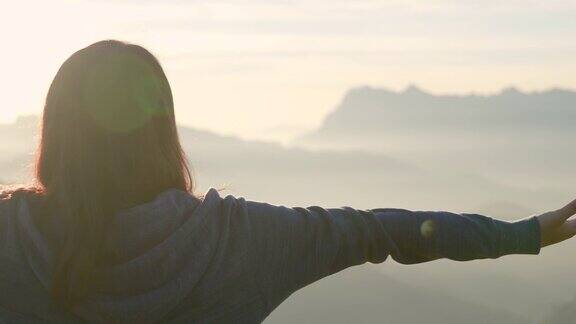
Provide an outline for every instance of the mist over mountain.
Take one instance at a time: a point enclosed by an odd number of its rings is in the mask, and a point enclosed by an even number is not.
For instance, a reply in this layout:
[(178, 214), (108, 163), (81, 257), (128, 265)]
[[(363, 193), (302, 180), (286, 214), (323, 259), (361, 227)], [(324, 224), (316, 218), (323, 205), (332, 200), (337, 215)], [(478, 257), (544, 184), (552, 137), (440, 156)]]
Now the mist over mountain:
[(543, 324), (557, 324), (574, 323), (576, 316), (576, 295), (573, 299), (564, 303), (556, 305), (552, 308), (550, 310), (543, 322)]
[(279, 312), (273, 312), (266, 323), (286, 324), (291, 323), (332, 323), (336, 324), (355, 323), (420, 323), (435, 324), (458, 323), (481, 324), (489, 323), (524, 324), (532, 322), (530, 318), (517, 315), (505, 310), (492, 308), (479, 304), (460, 300), (441, 290), (426, 288), (396, 280), (389, 276), (382, 273), (374, 266), (363, 266), (353, 269), (349, 269), (315, 283), (303, 290), (298, 292), (280, 307)]
[(310, 148), (350, 149), (382, 152), (400, 159), (430, 168), (460, 170), (481, 174), (491, 179), (526, 187), (543, 187), (570, 188), (576, 184), (574, 168), (576, 161), (576, 151), (571, 149), (576, 133), (576, 92), (562, 89), (526, 93), (512, 87), (491, 95), (434, 95), (412, 85), (402, 92), (395, 92), (380, 88), (366, 87), (355, 88), (348, 91), (338, 106), (327, 116), (319, 129), (296, 139), (292, 144)]
[[(439, 173), (381, 153), (358, 150), (329, 150), (317, 151), (292, 147), (286, 147), (270, 142), (245, 141), (234, 137), (217, 135), (213, 133), (186, 127), (178, 127), (183, 146), (191, 163), (200, 193), (211, 186), (227, 188), (227, 192), (283, 204), (321, 204), (331, 206), (351, 205), (358, 208), (369, 208), (389, 206), (417, 209), (435, 209), (450, 208), (457, 211), (474, 210), (495, 202), (501, 202), (534, 209), (554, 201), (557, 197), (555, 192), (529, 189), (504, 185), (481, 176), (468, 173)], [(33, 115), (19, 118), (14, 124), (0, 124), (0, 134), (7, 144), (0, 146), (0, 178), (7, 182), (25, 182), (31, 179), (34, 153), (38, 139), (37, 128), (39, 120)]]

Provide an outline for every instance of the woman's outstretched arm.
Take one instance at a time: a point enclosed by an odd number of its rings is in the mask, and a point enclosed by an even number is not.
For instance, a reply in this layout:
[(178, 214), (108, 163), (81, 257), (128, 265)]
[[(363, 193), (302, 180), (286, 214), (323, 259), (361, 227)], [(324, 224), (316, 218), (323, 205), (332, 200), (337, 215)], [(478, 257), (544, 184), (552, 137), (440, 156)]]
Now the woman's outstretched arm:
[(293, 292), (317, 280), (351, 266), (368, 262), (377, 263), (385, 261), (389, 256), (398, 262), (405, 264), (421, 263), (441, 258), (463, 261), (476, 259), (495, 258), (511, 254), (538, 254), (541, 247), (567, 239), (576, 233), (576, 222), (567, 218), (576, 213), (576, 201), (558, 210), (512, 222), (503, 221), (476, 214), (435, 211), (413, 211), (402, 209), (381, 209), (359, 210), (348, 207), (338, 208), (324, 208), (316, 206), (305, 208), (292, 208), (248, 201), (245, 206), (251, 229), (249, 252), (252, 257), (253, 271), (271, 311)]

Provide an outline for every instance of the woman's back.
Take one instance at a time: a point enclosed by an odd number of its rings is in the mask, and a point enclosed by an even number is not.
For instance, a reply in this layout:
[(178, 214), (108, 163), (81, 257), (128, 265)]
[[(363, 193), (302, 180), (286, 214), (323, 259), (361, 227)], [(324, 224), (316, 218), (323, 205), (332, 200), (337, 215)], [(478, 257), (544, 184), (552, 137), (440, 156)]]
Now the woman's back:
[(53, 244), (46, 241), (46, 234), (39, 231), (30, 212), (34, 207), (25, 196), (1, 203), (0, 226), (2, 240), (0, 246), (0, 291), (9, 292), (0, 294), (0, 318), (8, 323), (53, 322), (142, 323), (167, 322), (259, 322), (265, 317), (266, 307), (256, 288), (252, 274), (246, 268), (246, 237), (240, 235), (243, 224), (236, 224), (234, 215), (221, 212), (225, 202), (211, 189), (203, 201), (183, 191), (172, 189), (162, 193), (152, 201), (120, 212), (106, 238), (104, 251), (110, 263), (102, 265), (94, 272), (95, 294), (75, 307), (73, 313), (57, 308), (50, 295), (51, 276), (48, 265), (53, 262)]

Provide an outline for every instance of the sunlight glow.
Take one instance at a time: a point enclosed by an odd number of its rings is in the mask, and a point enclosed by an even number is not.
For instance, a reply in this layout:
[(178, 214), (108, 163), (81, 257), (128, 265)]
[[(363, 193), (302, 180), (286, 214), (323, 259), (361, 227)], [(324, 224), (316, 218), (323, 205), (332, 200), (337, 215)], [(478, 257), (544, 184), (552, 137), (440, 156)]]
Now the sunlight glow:
[(177, 117), (180, 123), (240, 137), (285, 140), (300, 130), (317, 127), (327, 113), (335, 108), (346, 91), (352, 87), (367, 85), (400, 90), (413, 83), (436, 93), (493, 93), (512, 84), (523, 90), (539, 90), (557, 86), (576, 88), (576, 43), (572, 41), (576, 25), (576, 6), (564, 1), (512, 1), (508, 2), (440, 1), (421, 2), (408, 0), (351, 2), (342, 0), (286, 1), (265, 2), (256, 0), (238, 2), (226, 1), (128, 1), (57, 0), (12, 2), (0, 25), (6, 45), (0, 53), (1, 83), (4, 107), (0, 113), (0, 121), (9, 121), (19, 114), (39, 113), (51, 79), (62, 62), (75, 51), (97, 40), (115, 38), (141, 44), (157, 55), (166, 69), (174, 91)]

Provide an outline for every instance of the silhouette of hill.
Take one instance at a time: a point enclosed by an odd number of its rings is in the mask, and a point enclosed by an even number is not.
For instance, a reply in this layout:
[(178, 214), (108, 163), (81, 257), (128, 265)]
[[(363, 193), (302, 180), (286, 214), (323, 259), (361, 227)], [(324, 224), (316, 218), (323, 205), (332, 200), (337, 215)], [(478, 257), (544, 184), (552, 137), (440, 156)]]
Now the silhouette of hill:
[(511, 87), (493, 95), (433, 95), (412, 85), (403, 92), (394, 92), (384, 89), (369, 87), (354, 88), (347, 92), (340, 104), (327, 116), (319, 129), (296, 139), (294, 145), (311, 148), (350, 149), (382, 152), (408, 162), (441, 169), (462, 170), (484, 175), (492, 179), (521, 186), (532, 186), (537, 185), (572, 187), (576, 184), (573, 166), (576, 162), (576, 152), (569, 149), (576, 134), (576, 128), (572, 125), (576, 117), (576, 92), (560, 89), (526, 93)]
[[(534, 137), (542, 132), (576, 132), (571, 123), (576, 117), (576, 93), (568, 90), (556, 89), (540, 92), (524, 93), (514, 88), (508, 88), (495, 95), (433, 95), (415, 86), (410, 86), (405, 91), (397, 93), (385, 89), (362, 87), (350, 90), (336, 109), (326, 117), (320, 129), (303, 137), (304, 142), (321, 144), (325, 141), (336, 144), (335, 140), (341, 140), (351, 136), (350, 144), (355, 140), (375, 135), (422, 134), (433, 136), (431, 140), (448, 139), (456, 134), (466, 134), (472, 139), (481, 139), (487, 136), (501, 135)], [(394, 143), (381, 142), (383, 149)]]

